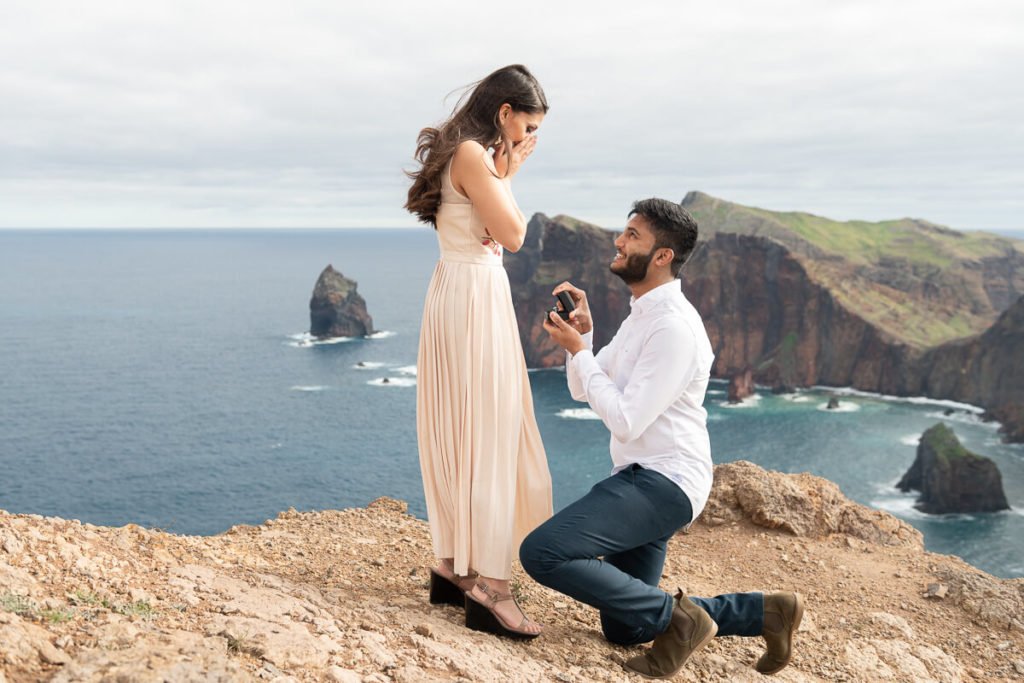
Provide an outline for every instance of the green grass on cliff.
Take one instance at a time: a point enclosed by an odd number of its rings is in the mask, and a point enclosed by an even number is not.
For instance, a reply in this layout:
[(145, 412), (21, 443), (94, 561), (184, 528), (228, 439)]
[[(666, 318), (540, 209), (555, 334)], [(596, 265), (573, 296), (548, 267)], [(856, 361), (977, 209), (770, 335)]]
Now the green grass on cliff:
[(947, 462), (959, 459), (968, 459), (983, 460), (983, 458), (966, 449), (961, 443), (953, 431), (942, 422), (925, 431), (921, 437), (921, 444), (927, 444), (939, 459)]
[(982, 232), (958, 232), (920, 220), (910, 218), (877, 222), (859, 221), (837, 221), (803, 212), (778, 212), (735, 204), (694, 192), (686, 205), (707, 235), (717, 232), (735, 232), (767, 236), (789, 242), (797, 238), (829, 254), (843, 257), (853, 263), (867, 264), (878, 263), (886, 259), (895, 259), (943, 269), (957, 261), (999, 256), (1012, 245), (1024, 251), (1024, 244), (1016, 244), (1010, 239)]
[[(909, 218), (877, 222), (859, 221), (837, 221), (803, 212), (778, 212), (735, 204), (694, 191), (683, 202), (695, 217), (705, 238), (720, 232), (755, 235), (784, 244), (800, 259), (811, 278), (827, 287), (842, 305), (897, 339), (913, 346), (929, 347), (984, 331), (993, 322), (999, 311), (992, 311), (975, 265), (979, 259), (996, 258), (1017, 252), (1024, 253), (1024, 242), (981, 232), (958, 232), (921, 220)], [(912, 293), (926, 289), (942, 292), (941, 296), (918, 297)]]

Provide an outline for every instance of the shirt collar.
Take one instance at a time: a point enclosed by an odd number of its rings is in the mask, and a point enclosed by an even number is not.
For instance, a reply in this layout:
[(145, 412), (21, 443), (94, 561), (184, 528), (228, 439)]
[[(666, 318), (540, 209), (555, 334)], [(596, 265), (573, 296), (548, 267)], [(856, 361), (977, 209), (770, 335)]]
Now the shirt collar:
[(630, 302), (631, 310), (640, 315), (641, 315), (651, 310), (660, 303), (681, 292), (681, 282), (678, 278), (657, 287), (644, 294), (639, 298), (631, 297)]

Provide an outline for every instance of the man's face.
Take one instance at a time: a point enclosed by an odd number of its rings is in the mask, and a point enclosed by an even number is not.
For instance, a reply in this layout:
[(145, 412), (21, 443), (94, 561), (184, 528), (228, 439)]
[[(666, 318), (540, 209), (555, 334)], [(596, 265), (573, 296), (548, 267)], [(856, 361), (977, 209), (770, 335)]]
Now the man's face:
[(622, 233), (615, 239), (614, 243), (617, 253), (610, 265), (611, 272), (617, 275), (627, 284), (632, 284), (643, 281), (647, 275), (648, 267), (655, 254), (655, 236), (646, 219), (639, 215), (634, 215), (629, 220)]

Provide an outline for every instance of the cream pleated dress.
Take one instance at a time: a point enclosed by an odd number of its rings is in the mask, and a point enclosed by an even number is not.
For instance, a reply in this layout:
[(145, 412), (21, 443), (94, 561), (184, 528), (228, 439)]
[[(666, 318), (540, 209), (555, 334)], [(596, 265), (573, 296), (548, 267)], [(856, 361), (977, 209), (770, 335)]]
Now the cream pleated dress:
[(551, 481), (545, 453), (535, 419), (529, 381), (500, 245), (490, 239), (470, 200), (456, 191), (451, 183), (449, 162), (442, 175), (442, 199), (436, 218), (440, 255), (427, 292), (418, 351), (417, 404), (418, 444), (426, 503), (436, 557), (454, 559), (454, 571), (463, 576), (471, 570), (496, 579), (509, 579), (512, 561), (524, 536), (552, 515)]

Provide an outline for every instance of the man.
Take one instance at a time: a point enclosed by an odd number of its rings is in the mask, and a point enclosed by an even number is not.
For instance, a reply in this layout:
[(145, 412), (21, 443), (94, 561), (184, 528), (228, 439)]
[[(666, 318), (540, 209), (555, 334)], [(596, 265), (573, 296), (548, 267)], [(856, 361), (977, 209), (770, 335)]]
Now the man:
[(631, 312), (614, 337), (596, 356), (592, 352), (593, 325), (585, 292), (566, 282), (554, 289), (569, 292), (576, 305), (568, 323), (551, 313), (543, 325), (552, 338), (567, 351), (567, 381), (574, 400), (587, 401), (611, 432), (612, 475), (532, 532), (520, 547), (522, 567), (538, 582), (599, 609), (605, 638), (624, 646), (654, 641), (651, 649), (625, 663), (626, 668), (650, 679), (673, 676), (692, 654), (717, 635), (764, 636), (768, 649), (755, 666), (760, 673), (771, 674), (783, 669), (790, 661), (792, 639), (803, 613), (802, 597), (793, 593), (750, 593), (721, 595), (711, 599), (689, 598), (680, 590), (674, 597), (658, 588), (669, 539), (703, 510), (711, 489), (713, 472), (703, 403), (714, 356), (700, 316), (682, 293), (678, 274), (697, 242), (697, 224), (680, 205), (657, 198), (635, 202), (624, 230), (615, 241), (617, 253), (609, 266), (632, 290)]

